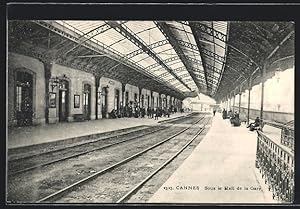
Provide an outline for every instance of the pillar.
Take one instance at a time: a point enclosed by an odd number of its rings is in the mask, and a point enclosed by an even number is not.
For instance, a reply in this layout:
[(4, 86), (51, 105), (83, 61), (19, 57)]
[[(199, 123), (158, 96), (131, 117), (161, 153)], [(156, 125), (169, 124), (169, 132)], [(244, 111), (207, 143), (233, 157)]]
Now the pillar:
[(249, 126), (250, 112), (250, 98), (251, 92), (252, 86), (251, 88), (252, 77), (250, 77), (249, 80), (249, 87), (248, 98), (248, 102), (247, 117), (247, 123)]
[(262, 70), (261, 71), (261, 79), (262, 77), (261, 86), (262, 84), (261, 93), (261, 102), (260, 115), (260, 119), (263, 119), (263, 114), (264, 98), (264, 87), (265, 77), (267, 64), (265, 63)]
[(44, 70), (45, 84), (45, 121), (48, 125), (49, 121), (49, 81), (51, 77), (52, 62), (51, 64), (51, 62), (43, 61), (42, 62), (44, 66)]
[(241, 96), (242, 92), (240, 90), (239, 92), (239, 102), (238, 111), (240, 114), (241, 101)]
[(139, 94), (138, 99), (139, 97), (139, 102), (138, 103), (141, 108), (141, 103), (140, 105), (141, 101), (141, 97), (142, 87), (138, 87), (139, 89)]
[(234, 108), (235, 104), (235, 95), (236, 97), (235, 92), (234, 90), (233, 95), (233, 106), (232, 104), (233, 108), (232, 106), (233, 112), (235, 112)]
[(229, 96), (226, 96), (226, 110), (229, 111)]
[(161, 98), (161, 93), (159, 93), (159, 98), (157, 106), (161, 108), (161, 101), (162, 103)]
[(122, 83), (122, 106), (125, 107), (125, 105), (126, 105), (124, 100), (125, 98), (125, 90), (126, 84)]
[(166, 98), (165, 102), (166, 101), (165, 107), (168, 108), (168, 97), (169, 96), (165, 95), (165, 100)]
[(98, 102), (99, 94), (98, 90), (99, 92), (100, 80), (101, 76), (97, 74), (93, 75), (95, 76), (95, 105), (96, 103), (95, 108), (95, 119), (98, 120), (98, 111), (99, 113), (98, 106), (99, 105)]
[(150, 94), (150, 107), (153, 108), (154, 108), (154, 102), (153, 95), (153, 91), (151, 91)]

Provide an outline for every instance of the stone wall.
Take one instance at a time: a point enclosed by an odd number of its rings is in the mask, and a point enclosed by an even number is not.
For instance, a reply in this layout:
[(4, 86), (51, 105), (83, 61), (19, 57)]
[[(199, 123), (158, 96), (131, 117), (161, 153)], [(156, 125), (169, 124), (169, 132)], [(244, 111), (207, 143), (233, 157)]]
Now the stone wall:
[[(91, 74), (86, 72), (63, 66), (57, 64), (53, 64), (52, 69), (52, 77), (56, 76), (60, 78), (65, 77), (66, 79), (69, 83), (69, 90), (68, 97), (69, 101), (68, 108), (69, 108), (68, 121), (73, 121), (73, 118), (74, 114), (82, 114), (83, 112), (83, 88), (84, 84), (89, 84), (91, 87), (91, 100), (90, 98), (91, 104), (91, 115), (90, 117), (93, 121), (95, 118), (95, 77)], [(57, 122), (58, 120), (58, 108), (49, 108), (49, 122)], [(74, 104), (74, 95), (80, 95), (80, 107), (75, 109)], [(57, 97), (57, 103), (56, 107), (58, 107), (58, 96)], [(57, 94), (58, 95), (58, 91)]]
[[(292, 113), (277, 112), (271, 111), (264, 111), (263, 114), (263, 119), (276, 122), (285, 123), (290, 122), (288, 121), (294, 120), (294, 114)], [(254, 120), (256, 117), (260, 117), (260, 110), (254, 109), (250, 109), (250, 119)], [(240, 116), (241, 119), (247, 119), (247, 117), (248, 111), (247, 113), (247, 108), (241, 107), (239, 116)], [(238, 106), (234, 106), (233, 110), (238, 112)]]
[(45, 107), (44, 103), (45, 99), (45, 89), (44, 68), (44, 64), (37, 59), (22, 55), (14, 53), (8, 52), (8, 86), (7, 90), (8, 96), (7, 94), (8, 102), (8, 126), (15, 125), (17, 124), (16, 117), (15, 106), (16, 94), (15, 81), (16, 75), (18, 71), (24, 71), (29, 73), (33, 75), (33, 124), (45, 124)]
[[(108, 99), (107, 104), (107, 113), (111, 112), (116, 106), (116, 99), (115, 101), (116, 90), (119, 90), (119, 106), (123, 103), (122, 98), (122, 83), (107, 77), (100, 77), (99, 87), (96, 95), (95, 78), (93, 74), (80, 70), (54, 63), (51, 66), (51, 78), (57, 78), (68, 82), (68, 90), (67, 99), (68, 107), (67, 121), (74, 121), (74, 115), (84, 113), (84, 85), (87, 84), (91, 86), (90, 99), (90, 119), (93, 120), (96, 118), (96, 105), (98, 105), (98, 119), (102, 118), (102, 88), (107, 86), (107, 95)], [(8, 60), (8, 122), (9, 126), (17, 124), (15, 113), (15, 79), (17, 71), (26, 71), (33, 75), (33, 109), (34, 113), (33, 120), (33, 124), (45, 124), (46, 98), (44, 64), (37, 59), (14, 53), (8, 53)], [(56, 97), (55, 103), (55, 107), (49, 107), (49, 123), (55, 123), (59, 121), (59, 86), (51, 86), (51, 82), (49, 82), (49, 92), (55, 93)], [(129, 96), (129, 101), (134, 102), (134, 95), (136, 94), (137, 103), (139, 100), (139, 87), (127, 84), (125, 85), (124, 100), (127, 91)], [(144, 95), (144, 107), (148, 108), (148, 101), (147, 97), (149, 96), (149, 102), (151, 107), (151, 91), (145, 88), (141, 90), (141, 95)], [(74, 107), (74, 95), (80, 95), (80, 102), (79, 107)], [(158, 106), (157, 98), (159, 98), (159, 93), (153, 91), (154, 103), (154, 108)], [(166, 94), (161, 94), (161, 98), (166, 98)], [(169, 107), (169, 95), (167, 102)], [(171, 100), (173, 102), (175, 98)]]

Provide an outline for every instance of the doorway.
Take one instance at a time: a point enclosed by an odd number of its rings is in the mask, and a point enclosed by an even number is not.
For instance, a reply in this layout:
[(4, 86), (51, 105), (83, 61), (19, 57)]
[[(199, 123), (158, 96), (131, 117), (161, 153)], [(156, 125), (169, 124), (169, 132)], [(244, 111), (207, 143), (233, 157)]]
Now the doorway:
[(63, 122), (67, 121), (68, 113), (69, 112), (68, 105), (69, 98), (68, 97), (68, 91), (69, 85), (68, 81), (64, 80), (62, 80), (60, 81), (59, 90), (59, 111), (58, 109), (59, 113), (59, 122)]
[(129, 92), (127, 92), (129, 91), (125, 92), (125, 106), (128, 106), (129, 104)]
[(19, 126), (23, 126), (32, 125), (33, 117), (33, 77), (34, 76), (29, 73), (25, 72), (17, 72), (16, 79), (16, 113), (17, 125)]
[(83, 99), (83, 111), (84, 119), (86, 120), (90, 120), (91, 110), (91, 85), (87, 84), (84, 84)]
[(141, 98), (141, 107), (144, 107), (144, 95), (142, 95)]
[(120, 92), (117, 88), (115, 91), (114, 109), (118, 112), (119, 112), (120, 104)]

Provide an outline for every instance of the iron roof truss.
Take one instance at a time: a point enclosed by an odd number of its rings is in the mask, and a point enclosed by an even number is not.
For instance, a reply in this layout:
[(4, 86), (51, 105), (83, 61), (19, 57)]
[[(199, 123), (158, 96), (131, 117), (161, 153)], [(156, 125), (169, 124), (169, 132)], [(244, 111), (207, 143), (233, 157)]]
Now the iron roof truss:
[[(185, 55), (183, 51), (180, 47), (178, 43), (179, 43), (179, 40), (177, 40), (172, 32), (168, 27), (166, 23), (158, 21), (159, 22), (155, 22), (158, 27), (160, 30), (164, 35), (172, 46), (176, 52), (178, 56), (186, 68), (192, 78), (199, 89), (199, 90), (204, 88), (198, 84), (198, 80), (196, 76), (192, 70), (192, 68), (190, 64), (187, 60), (187, 56)], [(204, 91), (203, 93), (205, 93)]]
[(188, 89), (191, 91), (191, 89), (186, 83), (182, 81), (182, 79), (175, 74), (164, 62), (161, 58), (158, 57), (154, 51), (150, 48), (139, 38), (127, 27), (123, 27), (123, 26), (115, 22), (110, 21), (106, 21), (106, 23), (116, 30), (141, 49), (151, 57), (172, 75), (181, 83)]

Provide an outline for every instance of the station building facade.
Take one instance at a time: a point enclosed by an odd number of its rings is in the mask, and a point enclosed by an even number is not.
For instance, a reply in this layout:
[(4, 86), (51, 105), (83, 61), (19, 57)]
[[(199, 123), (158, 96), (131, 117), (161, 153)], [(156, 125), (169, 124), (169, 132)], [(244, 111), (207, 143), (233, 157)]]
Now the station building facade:
[(8, 126), (36, 125), (40, 124), (64, 122), (71, 122), (80, 118), (84, 120), (92, 120), (105, 118), (109, 118), (109, 112), (114, 109), (118, 110), (126, 105), (138, 105), (145, 108), (176, 108), (178, 111), (181, 107), (182, 101), (174, 97), (128, 84), (123, 84), (118, 80), (102, 76), (98, 82), (92, 73), (54, 63), (51, 63), (51, 79), (47, 73), (45, 63), (36, 58), (13, 52), (8, 52), (8, 102), (7, 106), (8, 110)]

